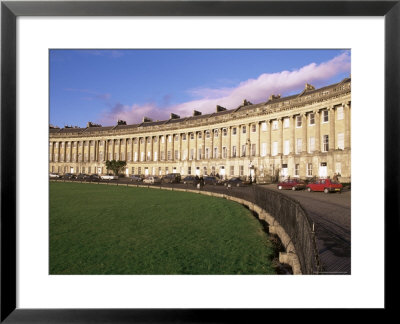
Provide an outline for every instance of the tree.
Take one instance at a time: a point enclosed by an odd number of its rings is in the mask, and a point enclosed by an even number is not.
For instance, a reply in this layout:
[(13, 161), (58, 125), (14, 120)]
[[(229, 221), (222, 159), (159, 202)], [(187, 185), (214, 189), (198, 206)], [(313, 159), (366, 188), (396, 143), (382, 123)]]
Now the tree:
[(122, 161), (110, 160), (112, 161), (107, 160), (105, 164), (106, 164), (106, 166), (107, 170), (111, 170), (115, 175), (118, 175), (125, 166), (126, 168), (126, 161)]

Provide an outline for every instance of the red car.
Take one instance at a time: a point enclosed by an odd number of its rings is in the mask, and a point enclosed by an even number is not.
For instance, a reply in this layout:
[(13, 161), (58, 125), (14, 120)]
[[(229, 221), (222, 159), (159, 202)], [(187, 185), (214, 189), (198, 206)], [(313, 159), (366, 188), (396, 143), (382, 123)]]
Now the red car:
[(341, 192), (343, 185), (336, 181), (334, 181), (330, 179), (320, 179), (316, 181), (307, 185), (307, 190), (308, 192), (315, 191), (323, 191), (324, 193), (335, 192)]
[(296, 190), (305, 189), (306, 187), (306, 183), (298, 179), (288, 179), (278, 183), (277, 187), (279, 190), (286, 189)]

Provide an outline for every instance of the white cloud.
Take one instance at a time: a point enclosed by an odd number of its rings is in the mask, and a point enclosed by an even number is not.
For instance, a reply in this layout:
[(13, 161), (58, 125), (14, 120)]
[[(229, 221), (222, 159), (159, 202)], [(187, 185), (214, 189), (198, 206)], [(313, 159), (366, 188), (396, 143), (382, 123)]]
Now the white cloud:
[(291, 71), (283, 71), (275, 73), (267, 73), (261, 74), (257, 79), (251, 79), (241, 82), (238, 86), (229, 88), (217, 88), (213, 89), (205, 88), (199, 88), (190, 90), (191, 94), (200, 98), (198, 99), (167, 107), (158, 107), (153, 104), (137, 105), (125, 106), (121, 109), (108, 111), (101, 116), (100, 120), (103, 124), (114, 125), (119, 118), (130, 123), (136, 123), (141, 121), (144, 115), (154, 120), (159, 119), (168, 119), (170, 111), (184, 117), (191, 116), (194, 109), (200, 111), (204, 114), (214, 112), (216, 105), (220, 105), (229, 109), (237, 108), (246, 99), (254, 103), (258, 103), (266, 101), (271, 94), (286, 94), (295, 91), (301, 91), (304, 87), (305, 83), (321, 83), (341, 73), (350, 73), (351, 63), (350, 51), (346, 51), (341, 54), (328, 61), (319, 64), (313, 63)]

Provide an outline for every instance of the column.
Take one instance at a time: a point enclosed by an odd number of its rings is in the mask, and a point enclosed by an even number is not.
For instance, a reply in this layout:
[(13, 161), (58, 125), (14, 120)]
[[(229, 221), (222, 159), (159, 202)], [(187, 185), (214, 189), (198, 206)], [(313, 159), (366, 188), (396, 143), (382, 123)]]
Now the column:
[(154, 161), (154, 157), (153, 144), (153, 136), (150, 136), (150, 161)]
[(248, 124), (244, 126), (246, 126), (246, 156), (249, 157), (251, 156), (251, 143), (250, 139), (251, 127), (251, 123)]
[(220, 159), (223, 157), (222, 154), (222, 144), (223, 132), (223, 128), (221, 128), (218, 130), (219, 140), (218, 151), (217, 158), (221, 158)]
[(307, 149), (308, 144), (307, 137), (307, 115), (308, 114), (304, 113), (302, 115), (302, 151), (303, 153), (307, 153), (308, 150)]
[(195, 140), (194, 156), (195, 161), (196, 160), (200, 159), (199, 158), (198, 153), (198, 132), (196, 131), (194, 132)]
[(240, 144), (241, 131), (241, 127), (239, 124), (237, 127), (237, 157), (241, 157), (242, 153), (242, 152)]
[(321, 127), (320, 118), (320, 112), (321, 111), (317, 110), (315, 112), (314, 110), (315, 118), (315, 150), (316, 152), (320, 152), (321, 151), (320, 136), (320, 125)]
[(257, 140), (256, 147), (256, 156), (259, 157), (260, 157), (261, 149), (261, 140), (260, 136), (261, 132), (260, 130), (261, 124), (262, 123), (258, 122), (256, 124), (256, 136)]
[(215, 129), (212, 129), (211, 134), (211, 158), (214, 159), (214, 141), (215, 133)]
[(329, 110), (329, 151), (334, 150), (335, 148), (335, 109), (334, 107), (330, 107)]
[(206, 135), (206, 131), (204, 131), (206, 130), (202, 131), (202, 154), (204, 160), (205, 158), (205, 145)]
[(228, 135), (227, 133), (228, 139), (227, 155), (230, 159), (232, 156), (232, 140), (231, 136), (232, 136), (231, 132), (232, 126), (230, 126), (226, 129), (228, 130)]
[(291, 153), (294, 154), (296, 153), (296, 138), (295, 134), (296, 128), (296, 116), (294, 115), (289, 118), (290, 122), (290, 126), (292, 131), (291, 134), (290, 140), (291, 148)]
[(349, 102), (347, 102), (344, 106), (344, 115), (345, 123), (344, 142), (344, 148), (346, 149), (350, 149), (351, 145), (351, 121), (350, 108), (351, 103)]
[(272, 136), (271, 135), (272, 129), (271, 124), (271, 120), (268, 120), (266, 121), (267, 125), (267, 141), (266, 139), (267, 147), (266, 156), (269, 157), (271, 156), (271, 150), (272, 152), (271, 145), (272, 147), (271, 140)]
[(282, 154), (283, 154), (283, 149), (284, 145), (283, 140), (283, 118), (279, 118), (278, 120), (279, 134), (280, 143), (279, 152), (277, 153)]

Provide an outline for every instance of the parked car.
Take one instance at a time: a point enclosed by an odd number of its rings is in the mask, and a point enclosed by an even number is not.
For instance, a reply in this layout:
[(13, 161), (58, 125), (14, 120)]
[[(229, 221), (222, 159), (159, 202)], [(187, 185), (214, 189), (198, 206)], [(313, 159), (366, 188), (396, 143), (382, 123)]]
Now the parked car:
[(188, 176), (187, 176), (183, 179), (183, 183), (189, 185), (189, 184), (196, 185), (197, 185), (197, 183), (201, 180), (197, 179), (196, 181), (196, 177), (191, 175)]
[(143, 176), (141, 175), (131, 175), (130, 179), (131, 179), (132, 182), (139, 182), (143, 181)]
[(180, 173), (171, 173), (166, 175), (162, 178), (162, 182), (165, 183), (180, 183), (181, 179), (181, 177)]
[(218, 179), (214, 176), (205, 176), (204, 179), (204, 184), (207, 185), (217, 185), (218, 181)]
[(150, 176), (148, 177), (144, 179), (143, 178), (143, 183), (150, 184), (159, 184), (161, 183), (161, 179), (159, 177), (155, 176)]
[(307, 190), (308, 192), (315, 191), (323, 191), (324, 193), (335, 192), (341, 192), (343, 187), (343, 185), (337, 181), (334, 181), (330, 179), (319, 179), (307, 185)]
[(101, 175), (100, 178), (104, 180), (117, 180), (118, 178), (118, 176), (117, 175), (107, 174), (105, 175)]
[(67, 173), (64, 175), (64, 179), (69, 179), (67, 180), (76, 179), (76, 175), (71, 173)]
[(233, 178), (232, 178), (224, 182), (224, 185), (228, 187), (239, 187), (244, 185), (243, 181), (239, 177), (235, 177)]
[(81, 173), (77, 175), (76, 179), (79, 180), (85, 180), (90, 176), (87, 174)]
[(62, 178), (60, 177), (62, 176), (57, 173), (50, 173), (49, 176), (51, 178)]
[(97, 174), (92, 174), (86, 178), (86, 180), (93, 181), (100, 181), (101, 179), (99, 175)]
[(301, 190), (306, 188), (306, 183), (303, 181), (299, 179), (287, 179), (277, 184), (277, 188), (280, 190), (284, 189), (297, 190)]

